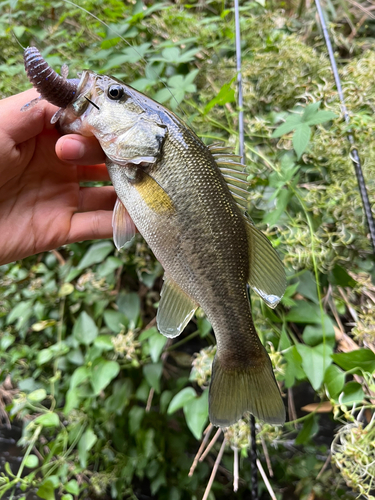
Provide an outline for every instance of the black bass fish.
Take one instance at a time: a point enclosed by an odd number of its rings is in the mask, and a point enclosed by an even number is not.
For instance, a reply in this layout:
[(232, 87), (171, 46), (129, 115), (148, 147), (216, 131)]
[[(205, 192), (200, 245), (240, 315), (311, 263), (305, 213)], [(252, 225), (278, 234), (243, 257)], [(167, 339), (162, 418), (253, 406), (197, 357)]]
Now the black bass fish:
[(84, 70), (79, 82), (74, 79), (68, 80), (51, 69), (35, 47), (25, 50), (25, 66), (30, 80), (44, 99), (60, 107), (54, 119), (63, 133), (76, 133), (97, 138), (107, 157), (106, 165), (118, 198), (114, 209), (113, 228), (115, 245), (120, 248), (133, 237), (136, 229), (141, 233), (165, 270), (164, 281), (157, 316), (157, 325), (159, 332), (170, 338), (179, 336), (200, 305), (211, 323), (217, 340), (217, 353), (213, 363), (209, 399), (209, 418), (214, 425), (224, 427), (231, 425), (248, 412), (269, 423), (282, 424), (285, 419), (285, 410), (269, 357), (257, 334), (253, 323), (247, 285), (260, 295), (271, 308), (276, 306), (285, 291), (285, 275), (282, 263), (268, 240), (246, 216), (246, 172), (224, 148), (204, 145), (192, 130), (171, 111), (115, 78)]

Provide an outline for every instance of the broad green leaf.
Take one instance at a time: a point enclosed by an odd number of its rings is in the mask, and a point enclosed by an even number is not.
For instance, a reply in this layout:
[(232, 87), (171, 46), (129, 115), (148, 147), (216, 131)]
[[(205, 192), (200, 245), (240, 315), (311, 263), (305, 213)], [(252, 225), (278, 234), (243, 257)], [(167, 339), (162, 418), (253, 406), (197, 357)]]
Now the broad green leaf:
[(297, 114), (293, 115), (289, 115), (283, 124), (276, 128), (276, 129), (271, 136), (273, 138), (277, 138), (289, 133), (295, 129), (301, 124), (301, 115)]
[(294, 133), (292, 141), (293, 143), (293, 147), (297, 155), (298, 159), (300, 158), (305, 151), (310, 140), (311, 134), (311, 128), (306, 124), (300, 124)]
[(25, 466), (29, 468), (36, 468), (39, 464), (39, 460), (37, 456), (32, 454), (31, 454), (26, 458), (25, 462)]
[(287, 189), (281, 189), (278, 194), (276, 201), (276, 209), (266, 214), (264, 218), (263, 217), (263, 222), (271, 226), (275, 225), (278, 221), (280, 217), (284, 212), (289, 202), (293, 195), (291, 191)]
[(295, 444), (299, 445), (306, 444), (313, 436), (313, 435), (317, 433), (319, 429), (318, 419), (318, 415), (312, 415), (312, 416), (304, 421), (303, 427), (297, 436), (295, 442)]
[(112, 337), (108, 335), (100, 335), (95, 339), (94, 344), (94, 346), (98, 348), (102, 351), (108, 351), (113, 350), (114, 346), (112, 342)]
[(92, 366), (91, 383), (94, 390), (95, 395), (99, 395), (102, 390), (106, 388), (111, 381), (117, 376), (120, 370), (119, 364), (115, 361), (109, 361), (101, 358), (95, 361)]
[[(7, 317), (6, 322), (7, 326), (8, 325), (12, 323), (16, 320), (18, 320), (18, 322), (23, 322), (23, 321), (28, 319), (32, 314), (32, 308), (33, 302), (34, 301), (31, 300), (27, 301), (23, 301), (16, 305), (12, 310)], [(19, 325), (16, 326), (19, 327)]]
[(361, 385), (357, 382), (351, 381), (353, 382), (349, 382), (345, 385), (343, 390), (339, 397), (339, 401), (341, 404), (350, 405), (356, 403), (360, 403), (365, 399), (365, 394)]
[(73, 389), (79, 385), (83, 382), (88, 378), (90, 374), (90, 370), (89, 368), (85, 366), (81, 366), (76, 369), (73, 373), (70, 380), (70, 389)]
[(321, 110), (323, 111), (318, 112), (307, 121), (308, 125), (317, 125), (334, 119), (338, 117), (337, 116), (334, 112)]
[(302, 115), (302, 122), (308, 122), (308, 120), (316, 114), (321, 104), (321, 101), (316, 101), (318, 102), (315, 102), (306, 106)]
[(140, 428), (144, 414), (145, 414), (145, 409), (142, 407), (137, 406), (133, 406), (130, 410), (128, 415), (129, 423), (129, 431), (132, 436), (133, 436), (137, 433)]
[(151, 363), (153, 364), (148, 364), (143, 367), (143, 372), (147, 382), (151, 388), (152, 387), (157, 393), (160, 393), (160, 379), (162, 374), (163, 368), (163, 367), (162, 363)]
[(65, 415), (67, 415), (74, 409), (78, 408), (80, 403), (81, 399), (76, 389), (69, 389), (66, 394), (65, 404), (64, 409), (63, 411)]
[(330, 282), (337, 285), (342, 287), (346, 287), (348, 286), (352, 288), (356, 285), (356, 281), (350, 276), (344, 268), (337, 264), (336, 264), (331, 273), (330, 280)]
[(52, 412), (48, 412), (41, 415), (36, 418), (33, 422), (36, 424), (41, 425), (44, 427), (56, 427), (60, 425), (60, 421), (58, 416), (57, 414)]
[(81, 260), (78, 266), (78, 269), (82, 270), (94, 264), (102, 262), (114, 249), (114, 245), (109, 241), (101, 241), (101, 242), (93, 244), (88, 250), (84, 256)]
[(218, 93), (212, 100), (208, 102), (204, 109), (204, 114), (206, 114), (216, 105), (225, 105), (226, 103), (235, 102), (235, 92), (233, 88), (230, 88), (236, 79), (235, 76), (230, 82), (223, 85)]
[(197, 396), (196, 391), (191, 387), (185, 387), (185, 388), (175, 395), (171, 401), (168, 408), (167, 413), (170, 414), (174, 413), (176, 411), (181, 408), (191, 400), (196, 398)]
[(97, 441), (97, 437), (95, 433), (89, 427), (85, 432), (80, 439), (78, 446), (78, 452), (80, 463), (82, 468), (86, 468), (87, 464), (87, 455)]
[(78, 482), (74, 479), (73, 479), (69, 481), (65, 486), (66, 491), (74, 495), (78, 495), (79, 493), (79, 487)]
[(33, 403), (42, 401), (46, 398), (47, 394), (45, 390), (46, 389), (38, 389), (34, 391), (27, 395), (27, 399)]
[(325, 385), (330, 398), (335, 398), (341, 391), (344, 385), (345, 381), (345, 374), (338, 366), (331, 364), (327, 369), (325, 373), (324, 380)]
[(1, 338), (0, 343), (0, 347), (2, 351), (5, 351), (14, 343), (15, 337), (14, 335), (8, 333), (4, 333), (4, 334)]
[(126, 318), (124, 314), (118, 311), (107, 309), (104, 313), (104, 320), (106, 324), (111, 331), (115, 333), (120, 333), (128, 323), (128, 319)]
[(133, 384), (131, 378), (127, 378), (116, 381), (113, 385), (113, 392), (111, 396), (106, 399), (105, 403), (105, 407), (108, 412), (111, 413), (123, 414), (123, 410), (128, 404), (132, 394), (133, 390)]
[(201, 396), (195, 399), (190, 400), (184, 405), (183, 409), (187, 424), (190, 430), (196, 439), (200, 440), (202, 436), (202, 433), (207, 422), (208, 416), (208, 389), (206, 389)]
[(319, 305), (319, 302), (316, 283), (314, 275), (310, 271), (306, 271), (298, 276), (298, 292), (306, 298)]
[(293, 307), (291, 309), (285, 318), (287, 322), (302, 323), (311, 323), (316, 324), (321, 322), (321, 314), (319, 306), (306, 301), (300, 300), (296, 300), (296, 305)]
[(317, 391), (323, 382), (326, 370), (332, 362), (331, 355), (333, 351), (332, 346), (321, 344), (314, 347), (310, 347), (299, 343), (296, 347), (302, 359), (302, 367), (313, 388)]
[[(335, 343), (335, 334), (333, 322), (329, 316), (325, 314), (323, 317), (323, 324), (317, 325), (310, 325), (306, 326), (303, 332), (302, 336), (305, 343), (310, 346), (316, 346), (324, 341), (324, 333), (325, 335), (325, 341), (333, 346)], [(322, 329), (324, 325), (324, 330)]]
[(152, 361), (155, 363), (158, 361), (166, 343), (167, 343), (168, 339), (159, 333), (149, 338), (148, 343), (149, 341), (149, 350)]
[(73, 496), (70, 494), (64, 494), (61, 498), (61, 500), (74, 500)]
[(82, 311), (75, 323), (73, 327), (73, 335), (77, 341), (81, 344), (86, 345), (90, 345), (98, 335), (98, 329), (93, 319), (84, 311)]
[(343, 353), (333, 354), (332, 358), (335, 363), (342, 368), (347, 371), (358, 369), (362, 370), (369, 373), (375, 373), (375, 354), (371, 350), (367, 349), (359, 349), (347, 353)]
[(302, 359), (300, 355), (297, 350), (296, 346), (294, 345), (283, 352), (284, 357), (287, 365), (285, 372), (285, 382), (286, 388), (291, 388), (294, 384), (296, 379), (301, 380), (306, 377), (305, 373), (302, 368)]
[(47, 500), (55, 500), (55, 492), (54, 494), (55, 487), (53, 483), (50, 478), (46, 479), (45, 479), (40, 487), (37, 491), (37, 496), (42, 499)]
[(119, 311), (125, 315), (128, 319), (130, 324), (130, 328), (135, 328), (140, 312), (140, 299), (138, 294), (134, 292), (130, 293), (121, 293), (117, 300), (117, 304)]

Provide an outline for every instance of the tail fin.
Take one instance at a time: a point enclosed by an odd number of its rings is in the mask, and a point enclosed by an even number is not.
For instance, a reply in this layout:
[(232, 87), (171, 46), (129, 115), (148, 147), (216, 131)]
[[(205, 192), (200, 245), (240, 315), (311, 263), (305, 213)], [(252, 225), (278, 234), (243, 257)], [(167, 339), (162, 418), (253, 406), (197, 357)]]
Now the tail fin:
[(213, 364), (211, 383), (209, 393), (209, 417), (212, 424), (221, 427), (228, 427), (237, 421), (248, 411), (258, 418), (272, 424), (283, 424), (285, 420), (285, 410), (281, 395), (274, 376), (271, 361), (265, 351), (264, 361), (257, 366), (250, 366), (246, 368), (226, 370), (221, 366), (219, 359), (216, 354)]

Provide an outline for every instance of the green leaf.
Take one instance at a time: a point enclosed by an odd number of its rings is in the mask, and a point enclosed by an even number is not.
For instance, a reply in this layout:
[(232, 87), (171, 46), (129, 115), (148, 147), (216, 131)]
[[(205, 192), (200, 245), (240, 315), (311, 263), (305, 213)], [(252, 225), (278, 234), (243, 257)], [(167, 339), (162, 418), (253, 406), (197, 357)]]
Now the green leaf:
[(79, 385), (86, 380), (87, 380), (90, 374), (90, 369), (85, 366), (81, 366), (76, 369), (73, 373), (70, 380), (70, 389), (73, 389)]
[(58, 416), (57, 414), (52, 412), (48, 412), (41, 415), (36, 418), (33, 422), (36, 424), (41, 425), (44, 427), (56, 427), (60, 425), (60, 421)]
[(8, 333), (4, 333), (4, 334), (1, 338), (0, 343), (0, 347), (2, 351), (6, 351), (14, 342), (15, 340), (15, 336)]
[(7, 317), (6, 324), (8, 325), (12, 323), (16, 320), (18, 320), (18, 322), (23, 322), (23, 321), (28, 319), (32, 314), (32, 308), (33, 302), (34, 301), (31, 300), (27, 301), (23, 301), (16, 305), (12, 310)]
[(64, 494), (61, 498), (61, 500), (74, 500), (73, 496), (70, 494)]
[(281, 189), (278, 194), (276, 201), (276, 209), (265, 215), (263, 222), (271, 226), (275, 225), (278, 221), (280, 217), (284, 212), (289, 202), (293, 195), (291, 191), (287, 189)]
[(333, 351), (332, 346), (321, 344), (314, 347), (310, 347), (299, 343), (296, 347), (302, 359), (302, 367), (314, 390), (318, 390), (323, 382), (326, 370), (332, 362), (331, 355)]
[(45, 479), (40, 487), (37, 491), (37, 493), (38, 497), (47, 500), (55, 500), (55, 496), (54, 492), (55, 488), (53, 481), (52, 482), (50, 478), (46, 479)]
[(80, 463), (82, 468), (86, 468), (87, 464), (87, 455), (96, 442), (97, 438), (96, 434), (89, 427), (81, 437), (78, 446), (78, 452)]
[(107, 387), (110, 382), (117, 376), (120, 370), (119, 364), (115, 361), (109, 361), (101, 358), (95, 361), (92, 366), (91, 383), (94, 390), (95, 395), (99, 395), (102, 390)]
[(168, 339), (159, 333), (157, 333), (157, 334), (150, 337), (148, 341), (149, 345), (149, 350), (152, 361), (155, 363), (159, 360), (161, 354), (168, 340)]
[(36, 390), (27, 395), (27, 399), (31, 402), (35, 403), (36, 402), (40, 402), (44, 400), (46, 398), (47, 394), (45, 390), (43, 389), (39, 389), (37, 390)]
[(113, 350), (114, 347), (111, 339), (112, 337), (108, 335), (100, 335), (95, 339), (94, 344), (94, 346), (98, 347), (101, 351), (108, 351)]
[(301, 380), (305, 378), (305, 373), (302, 368), (302, 359), (300, 355), (297, 350), (296, 346), (294, 345), (283, 352), (284, 357), (287, 365), (285, 372), (285, 384), (287, 389), (293, 386), (295, 382), (295, 379)]
[(289, 133), (295, 129), (301, 124), (301, 115), (297, 114), (293, 115), (289, 115), (283, 124), (276, 128), (276, 129), (271, 136), (273, 138), (277, 138)]
[(233, 83), (237, 78), (235, 77), (228, 83), (223, 85), (220, 90), (218, 94), (212, 100), (208, 102), (204, 109), (204, 114), (206, 114), (216, 105), (225, 105), (226, 103), (235, 102), (235, 91), (231, 87)]
[(345, 374), (338, 366), (334, 365), (330, 365), (327, 369), (324, 377), (324, 381), (328, 393), (330, 398), (335, 398), (341, 391), (344, 386), (345, 380)]
[(304, 271), (298, 278), (298, 292), (306, 298), (319, 305), (319, 302), (316, 283), (314, 275), (309, 271)]
[(299, 160), (306, 149), (311, 137), (311, 130), (308, 124), (300, 124), (296, 130), (293, 135), (293, 139), (292, 140), (294, 149)]
[(39, 460), (37, 456), (32, 454), (30, 454), (25, 460), (25, 466), (29, 468), (36, 468), (39, 464)]
[(107, 309), (104, 313), (104, 320), (106, 324), (111, 331), (115, 333), (120, 333), (123, 328), (128, 325), (128, 321), (124, 314), (118, 311)]
[(300, 323), (311, 323), (316, 324), (321, 322), (321, 315), (319, 306), (316, 304), (312, 304), (309, 302), (301, 300), (295, 300), (296, 304), (289, 312), (284, 319), (289, 322)]
[(347, 383), (344, 388), (339, 398), (339, 402), (342, 404), (349, 405), (356, 403), (360, 403), (365, 399), (365, 394), (363, 390), (361, 385), (357, 382), (352, 381)]
[[(310, 325), (306, 326), (303, 332), (302, 336), (305, 343), (310, 346), (316, 346), (324, 341), (324, 333), (325, 335), (325, 341), (333, 346), (335, 343), (335, 334), (333, 322), (329, 316), (325, 314), (323, 317), (323, 325)], [(324, 330), (322, 329), (324, 325)]]
[(78, 269), (82, 270), (94, 264), (102, 262), (113, 250), (114, 248), (113, 244), (109, 241), (101, 241), (101, 242), (93, 244), (88, 250), (84, 256), (81, 260), (78, 266)]
[(160, 379), (162, 374), (163, 368), (163, 367), (162, 363), (155, 363), (151, 364), (148, 364), (143, 367), (143, 372), (147, 382), (151, 388), (152, 387), (158, 393), (160, 393)]
[(316, 415), (312, 415), (312, 416), (304, 421), (303, 427), (297, 436), (295, 442), (296, 445), (300, 445), (305, 444), (318, 432), (319, 428), (318, 420), (318, 416)]
[(358, 369), (362, 370), (369, 373), (375, 373), (375, 354), (371, 350), (367, 349), (359, 349), (347, 353), (343, 353), (333, 354), (332, 358), (335, 363), (342, 368), (347, 371)]
[(98, 329), (93, 319), (83, 310), (79, 316), (73, 327), (73, 335), (76, 340), (81, 344), (86, 345), (90, 345), (98, 335)]
[(302, 115), (302, 122), (308, 122), (308, 121), (311, 117), (315, 116), (321, 104), (321, 101), (316, 101), (318, 102), (315, 102), (306, 106)]
[(330, 280), (330, 282), (336, 285), (343, 287), (349, 287), (353, 288), (356, 284), (356, 282), (347, 272), (344, 268), (337, 264), (336, 264), (331, 273)]
[(73, 479), (69, 481), (65, 486), (66, 491), (72, 494), (77, 496), (79, 493), (79, 487), (78, 482), (74, 479)]
[(187, 424), (190, 430), (196, 439), (200, 440), (208, 418), (208, 389), (206, 389), (201, 396), (195, 399), (190, 400), (184, 405), (183, 409)]
[(130, 324), (130, 328), (135, 328), (140, 312), (140, 299), (138, 294), (134, 292), (130, 293), (121, 293), (117, 300), (117, 304), (119, 311), (125, 315), (128, 319)]
[(334, 119), (338, 117), (337, 116), (336, 114), (330, 111), (325, 111), (323, 110), (318, 112), (307, 121), (308, 125), (317, 125)]
[(186, 387), (183, 389), (178, 393), (174, 396), (169, 405), (167, 412), (168, 414), (172, 414), (173, 413), (181, 408), (191, 400), (196, 398), (197, 396), (196, 391), (191, 387)]

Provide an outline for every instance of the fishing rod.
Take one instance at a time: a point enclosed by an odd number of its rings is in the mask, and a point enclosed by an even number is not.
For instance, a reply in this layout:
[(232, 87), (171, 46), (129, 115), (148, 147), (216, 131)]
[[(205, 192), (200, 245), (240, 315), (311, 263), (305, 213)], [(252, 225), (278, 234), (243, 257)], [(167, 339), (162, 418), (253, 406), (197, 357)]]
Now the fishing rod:
[[(241, 40), (240, 25), (239, 0), (234, 0), (235, 12), (235, 29), (236, 51), (237, 75), (237, 80), (238, 96), (237, 103), (239, 111), (238, 117), (239, 121), (239, 145), (241, 160), (241, 162), (245, 165), (246, 160), (244, 142), (244, 122), (243, 103), (242, 80)], [(255, 417), (251, 414), (250, 419), (251, 449), (250, 453), (251, 471), (251, 500), (258, 500), (258, 483), (257, 460), (256, 435)], [(251, 300), (250, 291), (248, 289), (248, 295), (250, 302)]]
[[(375, 225), (367, 190), (359, 154), (355, 144), (354, 138), (351, 130), (349, 129), (347, 136), (349, 142), (351, 146), (351, 152), (350, 156), (353, 164), (356, 175), (364, 211), (368, 226), (374, 255), (375, 257)], [(346, 105), (343, 91), (335, 57), (325, 19), (324, 12), (321, 5), (320, 0), (315, 0), (317, 10), (325, 41), (339, 97), (341, 106), (341, 110), (346, 123), (350, 126), (350, 119)]]

